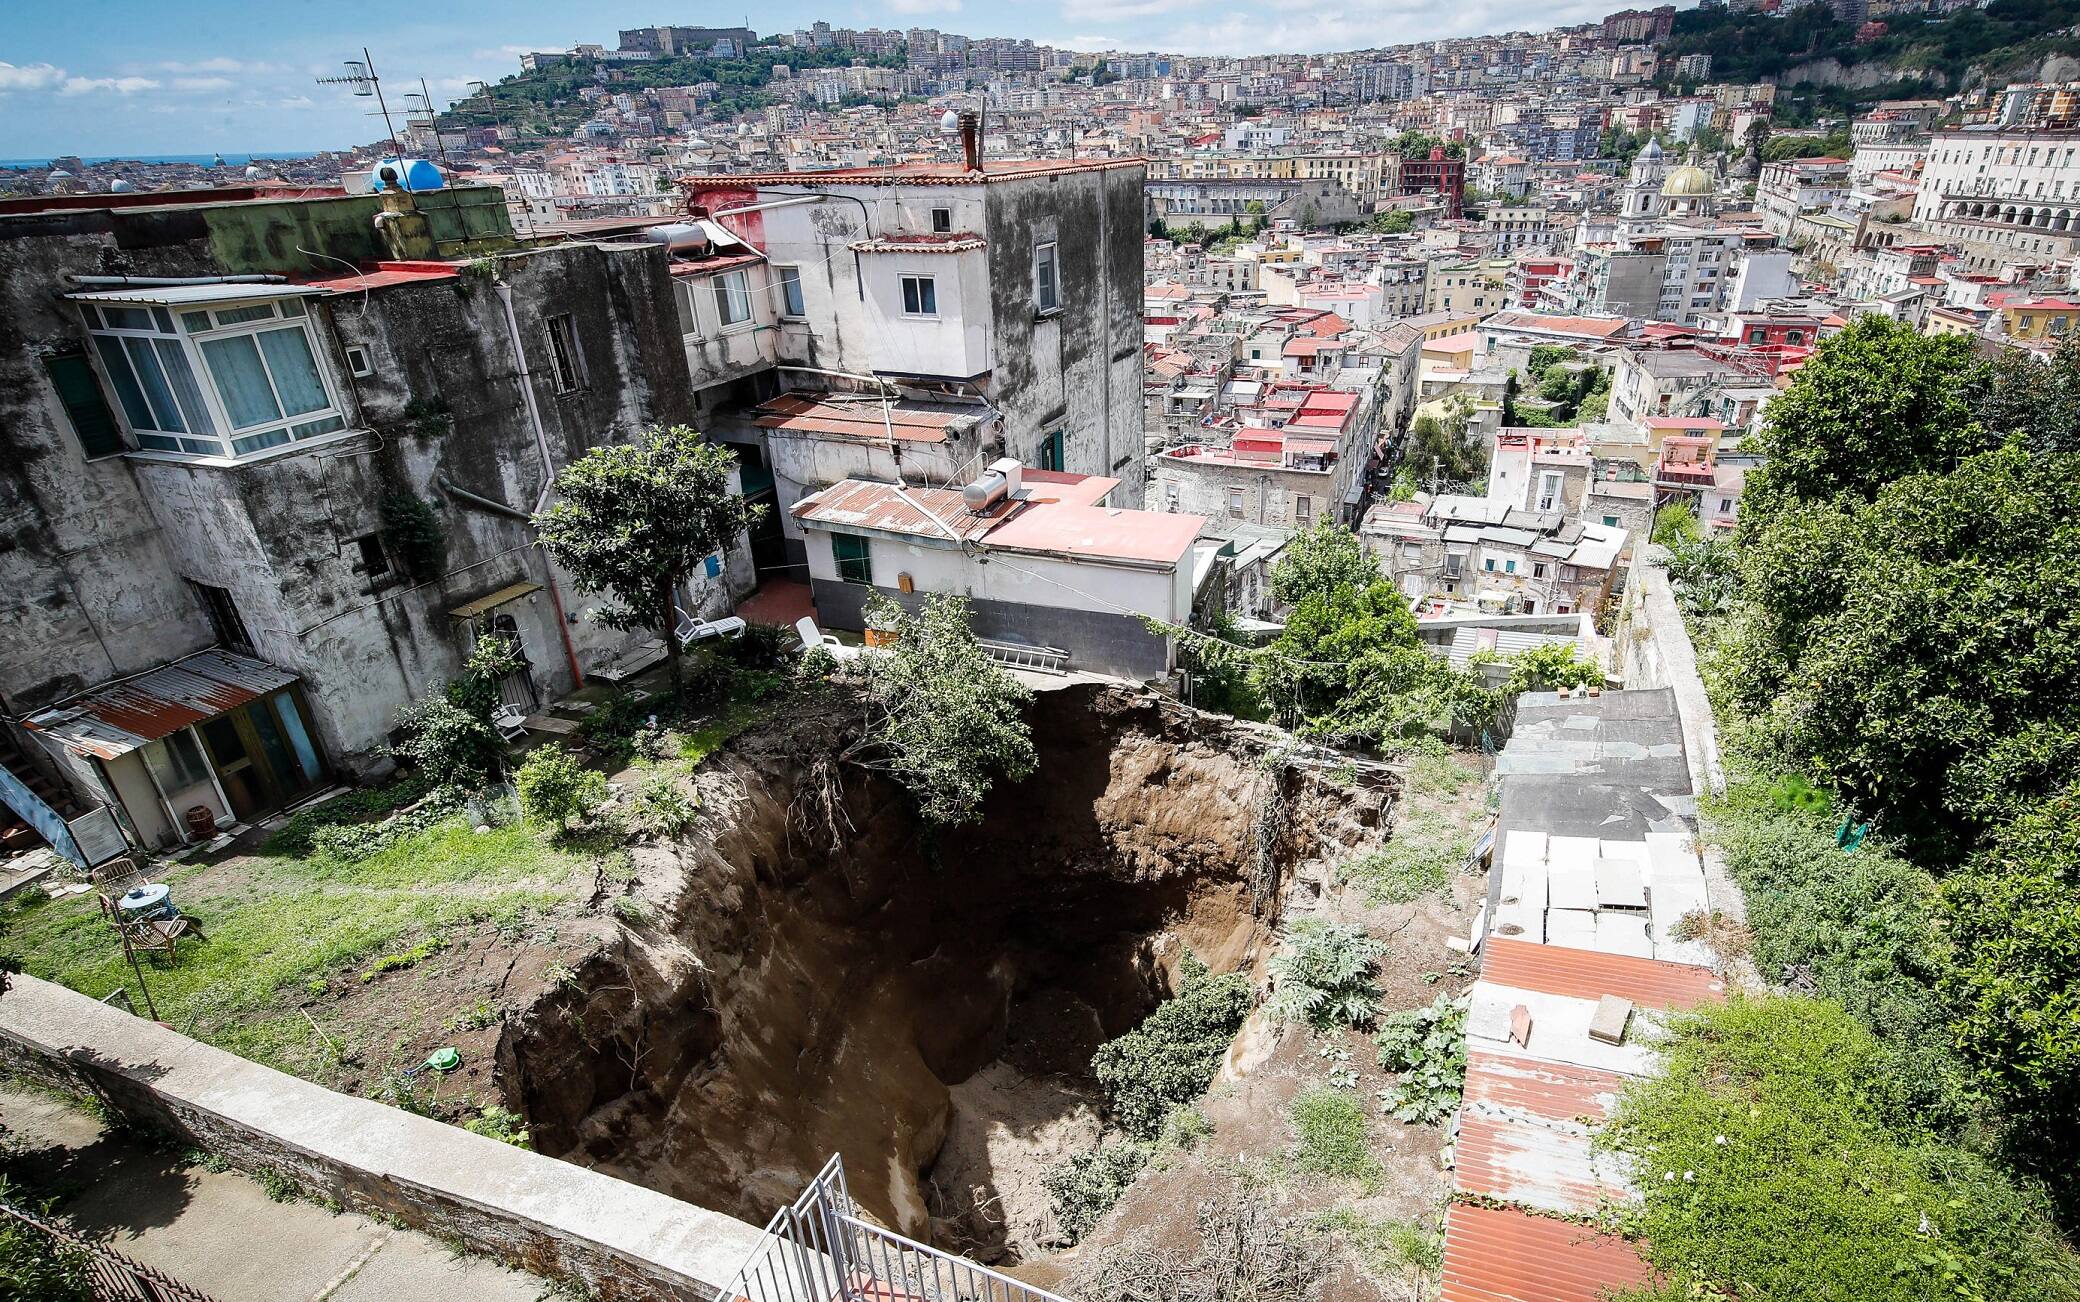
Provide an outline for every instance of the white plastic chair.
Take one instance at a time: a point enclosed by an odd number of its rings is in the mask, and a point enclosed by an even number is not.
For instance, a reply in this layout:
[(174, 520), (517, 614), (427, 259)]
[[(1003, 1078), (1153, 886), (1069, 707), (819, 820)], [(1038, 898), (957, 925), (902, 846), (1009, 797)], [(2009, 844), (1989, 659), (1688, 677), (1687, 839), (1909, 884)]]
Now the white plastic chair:
[(834, 636), (820, 632), (812, 617), (805, 616), (797, 620), (794, 627), (801, 641), (803, 650), (816, 646), (837, 647), (843, 644)]
[(525, 715), (515, 706), (503, 703), (492, 710), (490, 722), (504, 740), (511, 741), (519, 739), (525, 732)]

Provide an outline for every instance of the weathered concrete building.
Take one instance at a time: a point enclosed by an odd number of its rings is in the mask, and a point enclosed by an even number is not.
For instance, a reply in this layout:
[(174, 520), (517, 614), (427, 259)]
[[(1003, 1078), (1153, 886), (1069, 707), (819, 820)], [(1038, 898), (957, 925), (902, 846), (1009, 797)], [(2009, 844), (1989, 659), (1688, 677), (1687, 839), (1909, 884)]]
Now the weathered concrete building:
[(961, 483), (1002, 455), (1036, 468), (1117, 479), (1113, 502), (1136, 507), (1143, 495), (1142, 165), (1137, 161), (983, 161), (975, 145), (968, 164), (684, 178), (690, 200), (761, 253), (777, 309), (772, 326), (756, 331), (776, 378), (710, 427), (773, 479), (780, 536), (760, 540), (760, 570), (802, 579), (808, 551), (792, 506), (808, 494), (852, 476)]
[[(282, 805), (334, 773), (378, 766), (398, 708), (457, 674), (476, 636), (492, 630), (517, 638), (527, 663), (502, 686), (508, 700), (531, 709), (619, 654), (631, 637), (584, 617), (597, 602), (546, 561), (531, 525), (556, 471), (597, 444), (629, 439), (650, 425), (696, 420), (700, 387), (730, 382), (727, 366), (692, 372), (675, 311), (673, 260), (659, 243), (517, 242), (496, 189), (469, 186), (412, 195), (270, 190), (91, 196), (0, 204), (0, 502), (8, 545), (0, 549), (0, 710), (22, 755), (58, 767), (82, 803), (114, 807), (137, 842), (163, 845)], [(751, 575), (719, 555), (681, 598), (690, 610), (714, 609)]]

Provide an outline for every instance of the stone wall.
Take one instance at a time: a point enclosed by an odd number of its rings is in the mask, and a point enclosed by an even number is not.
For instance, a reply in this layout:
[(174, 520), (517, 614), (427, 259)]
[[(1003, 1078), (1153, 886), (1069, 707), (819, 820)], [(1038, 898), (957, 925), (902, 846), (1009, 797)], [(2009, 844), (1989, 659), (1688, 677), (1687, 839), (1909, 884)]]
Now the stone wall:
[(760, 1232), (749, 1224), (592, 1171), (371, 1101), (345, 1096), (231, 1055), (48, 982), (18, 975), (0, 1002), (0, 1065), (55, 1088), (97, 1096), (117, 1116), (177, 1135), (243, 1168), (279, 1171), (313, 1194), (364, 1213), (389, 1217), (522, 1269), (579, 1283), (605, 1302), (638, 1299), (690, 1299), (707, 1302), (756, 1248)]

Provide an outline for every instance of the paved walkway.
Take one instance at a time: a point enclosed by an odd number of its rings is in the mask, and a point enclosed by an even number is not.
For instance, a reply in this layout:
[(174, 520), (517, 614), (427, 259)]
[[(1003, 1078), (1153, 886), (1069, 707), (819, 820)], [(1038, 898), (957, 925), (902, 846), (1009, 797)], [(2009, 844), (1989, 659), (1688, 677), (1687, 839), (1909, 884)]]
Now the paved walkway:
[(37, 1195), (57, 1197), (57, 1213), (77, 1229), (221, 1302), (431, 1302), (466, 1298), (476, 1302), (531, 1302), (551, 1295), (547, 1282), (478, 1258), (456, 1254), (438, 1240), (352, 1213), (335, 1214), (307, 1201), (271, 1202), (258, 1182), (233, 1172), (214, 1173), (196, 1165), (182, 1165), (180, 1151), (161, 1152), (131, 1140), (106, 1134), (97, 1119), (41, 1095), (0, 1088), (0, 1120), (22, 1152), (9, 1164), (19, 1182)]

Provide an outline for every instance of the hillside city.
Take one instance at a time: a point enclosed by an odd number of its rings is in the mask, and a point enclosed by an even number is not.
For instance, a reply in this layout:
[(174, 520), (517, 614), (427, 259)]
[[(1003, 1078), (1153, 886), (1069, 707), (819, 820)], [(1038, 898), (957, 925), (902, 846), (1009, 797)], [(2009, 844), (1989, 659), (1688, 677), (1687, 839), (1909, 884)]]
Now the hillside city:
[(765, 1302), (1535, 1302), (2080, 1298), (2080, 703), (2080, 174), (2080, 2), (2062, 0), (1704, 0), (1565, 26), (1339, 52), (1186, 56), (907, 28), (641, 26), (516, 55), (511, 74), (437, 99), (406, 56), (375, 46), (311, 89), (367, 108), (372, 140), (323, 153), (19, 159), (0, 172), (0, 1300), (582, 1298)]

